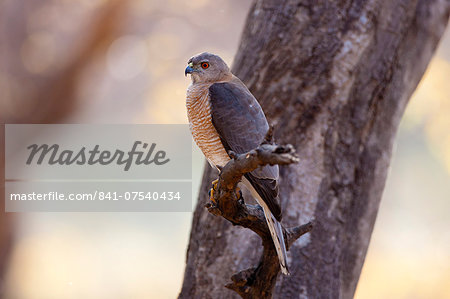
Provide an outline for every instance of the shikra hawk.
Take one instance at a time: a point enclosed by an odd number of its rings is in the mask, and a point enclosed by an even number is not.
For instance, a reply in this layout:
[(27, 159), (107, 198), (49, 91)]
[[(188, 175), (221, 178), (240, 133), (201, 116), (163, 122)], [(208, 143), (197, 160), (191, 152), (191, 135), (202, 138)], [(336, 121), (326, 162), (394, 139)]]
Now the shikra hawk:
[[(258, 102), (241, 80), (232, 74), (228, 66), (219, 56), (205, 52), (191, 58), (185, 70), (185, 75), (191, 74), (192, 83), (187, 90), (186, 104), (190, 128), (193, 138), (209, 162), (214, 167), (223, 167), (230, 159), (228, 151), (233, 151), (237, 153), (244, 153), (253, 149), (261, 144), (269, 128), (265, 115)], [(280, 222), (282, 217), (281, 208), (278, 201), (278, 186), (279, 170), (277, 165), (268, 166), (257, 169), (245, 175), (241, 182), (250, 190), (252, 195), (263, 209), (268, 226), (270, 230), (279, 260), (282, 274), (289, 275), (286, 259), (286, 248)]]

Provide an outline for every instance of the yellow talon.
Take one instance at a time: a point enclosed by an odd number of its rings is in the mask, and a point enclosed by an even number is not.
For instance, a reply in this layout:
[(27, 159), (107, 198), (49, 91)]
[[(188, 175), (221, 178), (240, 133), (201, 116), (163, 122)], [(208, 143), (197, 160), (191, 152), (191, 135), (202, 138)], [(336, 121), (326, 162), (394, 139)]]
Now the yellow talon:
[(217, 189), (218, 179), (217, 179), (213, 181), (212, 182), (212, 189), (211, 187), (209, 194), (210, 192), (209, 196), (210, 194), (210, 199), (214, 204), (218, 204), (217, 203), (214, 198), (214, 191), (218, 190)]
[(218, 179), (217, 179), (213, 181), (212, 182), (211, 184), (213, 185), (213, 189), (216, 190), (217, 189)]
[(239, 187), (236, 187), (236, 196), (237, 200), (241, 199), (242, 197), (242, 193)]

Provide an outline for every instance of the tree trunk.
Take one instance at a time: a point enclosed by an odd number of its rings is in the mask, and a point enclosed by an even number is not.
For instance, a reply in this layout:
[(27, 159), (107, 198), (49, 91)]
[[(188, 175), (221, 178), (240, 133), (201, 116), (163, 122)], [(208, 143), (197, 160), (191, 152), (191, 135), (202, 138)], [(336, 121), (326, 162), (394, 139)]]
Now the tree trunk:
[[(450, 3), (446, 0), (420, 0), (294, 1), (259, 0), (251, 7), (233, 68), (233, 73), (243, 80), (261, 104), (269, 120), (275, 127), (276, 143), (294, 145), (301, 163), (281, 167), (280, 191), (284, 227), (298, 226), (314, 219), (316, 223), (312, 232), (302, 237), (291, 246), (288, 260), (292, 276), (279, 276), (274, 293), (274, 298), (351, 298), (354, 294), (369, 242), (386, 178), (394, 138), (402, 115), (409, 98), (420, 80), (446, 26), (449, 18)], [(205, 209), (211, 182), (217, 175), (210, 167), (206, 167), (193, 220), (184, 281), (179, 298), (229, 298), (238, 296), (224, 287), (233, 273), (256, 265), (262, 249), (261, 242), (252, 231), (233, 226), (221, 217), (214, 217)]]

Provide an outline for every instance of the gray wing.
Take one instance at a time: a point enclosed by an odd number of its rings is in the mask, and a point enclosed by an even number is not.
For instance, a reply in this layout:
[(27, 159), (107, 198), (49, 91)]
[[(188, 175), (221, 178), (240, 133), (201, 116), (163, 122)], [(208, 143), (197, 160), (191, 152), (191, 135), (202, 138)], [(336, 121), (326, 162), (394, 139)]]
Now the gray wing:
[[(253, 149), (260, 145), (264, 138), (269, 128), (265, 115), (258, 102), (241, 81), (237, 80), (223, 83), (216, 83), (210, 86), (209, 91), (211, 110), (212, 122), (221, 139), (222, 143), (227, 151), (231, 150), (237, 153), (244, 153)], [(279, 221), (281, 220), (281, 210), (278, 200), (278, 186), (277, 181), (279, 174), (278, 165), (272, 166), (265, 166), (245, 175), (245, 176), (268, 206), (275, 218)]]

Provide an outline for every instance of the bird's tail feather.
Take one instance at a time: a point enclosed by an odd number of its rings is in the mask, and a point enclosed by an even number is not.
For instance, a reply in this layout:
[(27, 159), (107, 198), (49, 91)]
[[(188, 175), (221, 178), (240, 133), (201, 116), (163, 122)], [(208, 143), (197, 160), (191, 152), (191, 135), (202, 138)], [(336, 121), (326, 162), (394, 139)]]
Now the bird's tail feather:
[(284, 275), (291, 275), (288, 269), (287, 260), (287, 252), (284, 238), (281, 225), (274, 217), (270, 211), (267, 205), (262, 201), (262, 205), (267, 223), (274, 243), (278, 257), (280, 265), (281, 270)]
[(284, 275), (291, 275), (288, 269), (287, 260), (287, 252), (285, 242), (281, 225), (274, 217), (271, 212), (268, 206), (254, 188), (248, 180), (245, 177), (241, 180), (244, 184), (250, 191), (252, 195), (263, 209), (265, 215), (266, 221), (270, 231), (276, 250), (280, 265), (281, 270)]

